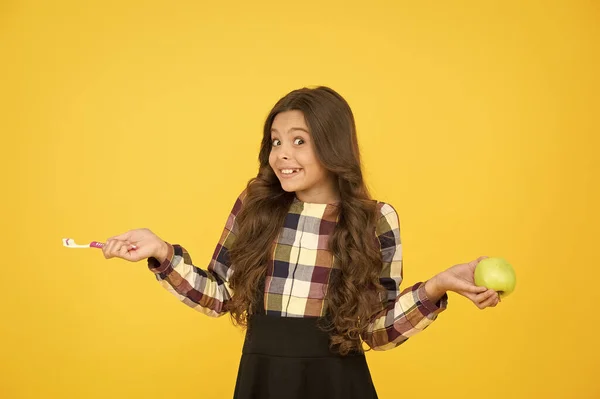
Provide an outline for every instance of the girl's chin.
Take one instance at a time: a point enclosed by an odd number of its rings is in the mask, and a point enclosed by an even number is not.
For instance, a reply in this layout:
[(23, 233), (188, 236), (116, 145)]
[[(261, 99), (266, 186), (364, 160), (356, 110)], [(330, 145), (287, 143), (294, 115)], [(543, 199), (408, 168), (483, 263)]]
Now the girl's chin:
[(301, 185), (297, 183), (289, 182), (291, 181), (287, 181), (283, 180), (285, 181), (280, 181), (282, 189), (287, 192), (295, 192), (301, 189)]

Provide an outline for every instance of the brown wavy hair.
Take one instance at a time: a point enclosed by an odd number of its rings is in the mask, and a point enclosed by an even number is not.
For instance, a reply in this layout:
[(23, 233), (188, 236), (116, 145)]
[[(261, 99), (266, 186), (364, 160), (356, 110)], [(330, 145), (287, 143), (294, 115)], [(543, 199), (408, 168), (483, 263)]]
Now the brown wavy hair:
[(363, 350), (361, 336), (374, 313), (381, 308), (384, 295), (379, 280), (382, 264), (378, 242), (374, 234), (377, 217), (376, 201), (372, 200), (364, 183), (354, 117), (348, 104), (335, 90), (322, 86), (314, 88), (302, 88), (291, 92), (279, 100), (268, 115), (264, 124), (264, 132), (259, 157), (260, 164), (257, 176), (248, 182), (243, 207), (236, 219), (239, 229), (230, 254), (231, 263), (235, 265), (229, 282), (235, 293), (227, 306), (235, 325), (247, 325), (247, 318), (257, 306), (263, 306), (256, 291), (264, 279), (275, 239), (283, 225), (285, 217), (296, 193), (284, 191), (276, 175), (268, 163), (271, 149), (271, 126), (277, 114), (286, 111), (297, 110), (302, 112), (310, 132), (316, 155), (323, 167), (335, 175), (340, 197), (338, 222), (329, 243), (330, 249), (337, 261), (340, 271), (330, 283), (326, 299), (327, 317), (321, 319), (327, 323), (321, 327), (330, 332), (332, 347), (342, 354)]

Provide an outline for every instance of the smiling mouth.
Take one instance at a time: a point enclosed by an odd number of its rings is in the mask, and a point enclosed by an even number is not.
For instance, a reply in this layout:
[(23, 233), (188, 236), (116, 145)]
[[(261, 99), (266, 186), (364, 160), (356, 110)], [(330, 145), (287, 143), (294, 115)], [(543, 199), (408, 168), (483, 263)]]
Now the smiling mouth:
[(301, 168), (296, 168), (294, 169), (281, 169), (279, 170), (282, 175), (285, 176), (292, 176), (296, 174), (302, 170)]

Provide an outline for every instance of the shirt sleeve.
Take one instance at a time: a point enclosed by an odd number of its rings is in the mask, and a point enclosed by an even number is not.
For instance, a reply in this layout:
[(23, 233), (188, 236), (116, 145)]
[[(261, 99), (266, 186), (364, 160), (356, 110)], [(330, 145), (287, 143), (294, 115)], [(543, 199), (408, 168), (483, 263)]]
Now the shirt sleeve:
[(211, 317), (220, 317), (226, 313), (225, 305), (231, 298), (233, 294), (228, 282), (232, 272), (229, 251), (235, 241), (237, 230), (236, 218), (241, 209), (245, 194), (245, 190), (238, 197), (229, 215), (212, 257), (206, 269), (201, 268), (193, 264), (190, 255), (182, 245), (168, 243), (168, 255), (161, 264), (156, 258), (148, 258), (148, 267), (155, 275), (160, 285), (188, 306)]
[(402, 246), (400, 236), (399, 218), (394, 208), (390, 204), (382, 203), (380, 208), (381, 215), (376, 227), (376, 234), (381, 247), (382, 265), (382, 271), (380, 281), (387, 293), (387, 300), (383, 302), (384, 308), (374, 315), (367, 331), (363, 336), (364, 342), (375, 350), (387, 350), (395, 348), (411, 337), (428, 327), (447, 306), (448, 297), (446, 293), (437, 303), (433, 303), (426, 294), (424, 282), (419, 282), (400, 291), (400, 285), (403, 279), (403, 267)]

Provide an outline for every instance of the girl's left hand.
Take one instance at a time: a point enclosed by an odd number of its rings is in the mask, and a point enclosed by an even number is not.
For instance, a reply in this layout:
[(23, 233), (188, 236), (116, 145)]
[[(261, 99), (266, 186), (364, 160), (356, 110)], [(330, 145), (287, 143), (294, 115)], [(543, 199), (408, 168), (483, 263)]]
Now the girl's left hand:
[(479, 262), (488, 256), (482, 256), (468, 263), (460, 264), (453, 266), (437, 275), (433, 278), (435, 285), (440, 292), (453, 291), (469, 299), (480, 309), (484, 309), (488, 307), (494, 307), (500, 302), (500, 298), (497, 292), (492, 289), (487, 289), (486, 287), (476, 286), (474, 282), (474, 276), (475, 268)]

